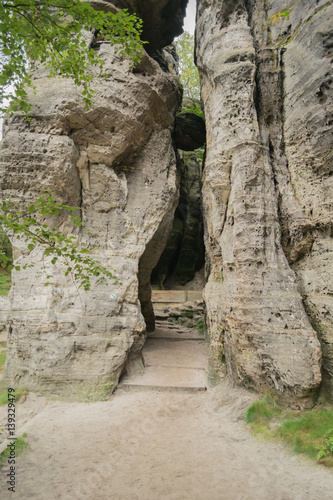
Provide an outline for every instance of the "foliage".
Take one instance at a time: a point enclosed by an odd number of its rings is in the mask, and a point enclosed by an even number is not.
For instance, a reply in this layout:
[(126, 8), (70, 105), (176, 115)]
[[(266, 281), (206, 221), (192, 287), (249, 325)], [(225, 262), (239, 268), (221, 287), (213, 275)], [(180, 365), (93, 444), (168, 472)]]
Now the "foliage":
[[(3, 270), (0, 269), (0, 296), (6, 296), (8, 293), (10, 289), (11, 285), (11, 276), (10, 272)], [(1, 252), (0, 254), (0, 259), (1, 257)]]
[(175, 42), (176, 49), (179, 60), (179, 64), (180, 80), (183, 86), (185, 96), (195, 99), (200, 99), (200, 83), (199, 74), (194, 62), (194, 36), (185, 31)]
[(263, 434), (268, 438), (289, 444), (295, 453), (301, 453), (328, 466), (333, 466), (333, 411), (332, 407), (326, 408), (320, 401), (314, 410), (292, 413), (283, 410), (276, 397), (270, 394), (266, 394), (262, 399), (253, 403), (247, 411), (245, 417), (254, 432)]
[(255, 433), (265, 431), (269, 422), (274, 418), (281, 414), (281, 407), (276, 396), (271, 393), (267, 393), (262, 399), (254, 402), (248, 409), (245, 416), (246, 418), (246, 422), (251, 425), (252, 429)]
[[(24, 433), (21, 438), (17, 438), (15, 441), (15, 456), (22, 454), (22, 452), (26, 450), (29, 445), (28, 444), (28, 443), (23, 439), (27, 437), (27, 433)], [(8, 459), (10, 452), (9, 448), (7, 447), (0, 455), (0, 466), (4, 464)]]
[(201, 148), (199, 148), (194, 151), (195, 156), (197, 161), (202, 164), (204, 159), (205, 152), (205, 148), (203, 147)]
[[(84, 35), (91, 30), (116, 47), (122, 55), (131, 57), (133, 64), (141, 60), (142, 44), (140, 37), (143, 22), (134, 15), (129, 14), (126, 9), (113, 12), (97, 11), (83, 0), (2, 0), (0, 3), (0, 53), (2, 54), (0, 62), (0, 112), (4, 112), (7, 106), (7, 100), (11, 100), (9, 111), (20, 109), (27, 115), (31, 107), (27, 101), (26, 86), (33, 86), (31, 68), (36, 62), (40, 62), (50, 69), (50, 77), (58, 75), (65, 78), (72, 78), (77, 85), (82, 85), (82, 95), (87, 108), (91, 105), (94, 92), (91, 85), (92, 78), (91, 65), (98, 65), (99, 75), (103, 75), (103, 62), (96, 51), (88, 45)], [(16, 90), (12, 97), (12, 88)]]
[[(8, 258), (8, 262), (11, 263), (12, 261), (12, 246), (9, 239), (7, 235), (1, 226), (0, 227), (0, 253), (5, 253), (6, 257)], [(1, 275), (0, 278), (1, 280)]]
[[(84, 245), (78, 245), (77, 237), (72, 234), (66, 236), (59, 230), (46, 224), (43, 219), (48, 215), (58, 215), (65, 212), (69, 213), (69, 221), (73, 224), (73, 228), (79, 228), (83, 226), (81, 219), (75, 213), (80, 209), (57, 203), (49, 193), (39, 198), (24, 211), (20, 210), (18, 204), (6, 199), (0, 203), (0, 224), (16, 238), (24, 240), (29, 251), (33, 251), (35, 247), (42, 248), (44, 257), (51, 257), (51, 264), (61, 263), (65, 265), (65, 276), (70, 275), (75, 282), (87, 292), (91, 286), (91, 277), (95, 278), (97, 284), (106, 284), (110, 278), (114, 284), (118, 284), (116, 277), (98, 261), (93, 259), (90, 255), (93, 249), (89, 249)], [(7, 266), (8, 258), (4, 253), (0, 254), (0, 265)], [(8, 270), (14, 269), (20, 271), (21, 265), (8, 265)], [(23, 270), (34, 265), (30, 263), (23, 266)], [(47, 275), (47, 285), (52, 277), (52, 275)]]
[[(324, 438), (325, 440), (321, 447), (320, 448), (317, 454), (317, 460), (320, 460), (328, 458), (331, 455), (333, 461), (333, 428), (332, 428), (324, 434)], [(333, 462), (332, 463), (333, 466)]]
[(199, 102), (198, 102), (189, 107), (184, 108), (183, 107), (182, 112), (183, 110), (190, 113), (193, 113), (200, 117), (204, 119), (204, 115), (203, 111)]

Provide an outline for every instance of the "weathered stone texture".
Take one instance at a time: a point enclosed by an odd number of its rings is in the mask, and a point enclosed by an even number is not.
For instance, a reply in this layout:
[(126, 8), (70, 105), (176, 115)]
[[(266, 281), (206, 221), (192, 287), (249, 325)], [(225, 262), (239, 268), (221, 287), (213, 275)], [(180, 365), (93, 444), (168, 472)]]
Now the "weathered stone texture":
[(204, 146), (206, 141), (206, 135), (204, 119), (194, 113), (183, 111), (177, 114), (175, 124), (175, 139), (177, 148), (184, 151), (193, 151)]
[[(198, 0), (197, 53), (207, 131), (207, 149), (202, 190), (208, 277), (204, 294), (211, 347), (210, 374), (215, 381), (227, 370), (236, 382), (257, 389), (273, 388), (293, 405), (310, 406), (318, 392), (323, 375), (324, 386), (333, 398), (333, 262), (332, 69), (332, 4), (323, 0)], [(37, 279), (33, 268), (13, 274), (13, 286), (7, 304), (8, 354), (4, 378), (14, 384), (76, 398), (103, 398), (114, 389), (123, 370), (138, 367), (146, 328), (153, 329), (155, 320), (151, 302), (150, 274), (164, 248), (178, 200), (178, 179), (172, 135), (178, 100), (179, 79), (163, 72), (159, 64), (146, 54), (134, 71), (107, 44), (99, 41), (98, 49), (106, 64), (107, 78), (96, 80), (95, 106), (86, 112), (74, 83), (61, 79), (48, 80), (42, 67), (35, 72), (37, 96), (30, 95), (34, 106), (30, 124), (19, 113), (7, 119), (0, 154), (0, 178), (2, 193), (26, 205), (42, 191), (51, 190), (60, 202), (79, 207), (90, 234), (83, 228), (77, 236), (95, 249), (94, 256), (113, 267), (122, 284), (107, 287), (94, 286), (88, 294), (78, 291), (59, 269), (44, 261), (38, 248), (28, 254), (19, 240), (14, 241), (16, 263), (34, 262), (37, 269), (46, 268)], [(115, 0), (116, 7), (126, 6), (143, 16), (149, 49), (164, 68), (173, 67), (173, 60), (161, 64), (162, 49), (179, 33), (186, 0), (143, 1)], [(192, 210), (199, 199), (200, 176), (196, 176), (194, 194), (182, 188), (191, 217), (186, 248), (193, 263), (193, 238), (197, 217)], [(64, 217), (47, 220), (66, 232), (71, 231)], [(52, 286), (44, 287), (44, 272), (54, 274)], [(113, 8), (107, 1), (99, 8)], [(171, 242), (179, 250), (178, 239)]]
[(182, 159), (179, 163), (180, 183), (180, 192), (179, 203), (176, 209), (172, 229), (167, 240), (164, 244), (165, 248), (158, 262), (151, 275), (152, 284), (156, 284), (168, 288), (185, 284), (193, 280), (196, 272), (204, 266), (203, 224), (201, 191), (202, 187), (202, 163), (197, 159), (195, 154), (188, 153), (182, 153)]
[[(7, 119), (0, 155), (0, 178), (3, 196), (10, 195), (24, 206), (38, 196), (40, 191), (52, 191), (56, 200), (80, 208), (89, 233), (83, 228), (78, 238), (94, 248), (93, 257), (112, 267), (121, 284), (107, 287), (93, 285), (89, 293), (78, 290), (58, 266), (53, 267), (46, 261), (46, 270), (36, 276), (43, 263), (41, 252), (37, 249), (28, 254), (17, 240), (13, 241), (17, 264), (34, 263), (35, 268), (13, 273), (13, 285), (9, 296), (10, 308), (7, 319), (8, 339), (8, 352), (4, 378), (14, 384), (64, 397), (78, 399), (106, 397), (115, 387), (127, 361), (138, 358), (145, 338), (146, 325), (141, 312), (139, 297), (150, 303), (150, 286), (146, 279), (163, 249), (163, 244), (151, 245), (157, 234), (166, 238), (172, 223), (173, 215), (178, 199), (178, 179), (172, 137), (175, 112), (179, 104), (178, 79), (162, 72), (158, 64), (146, 55), (138, 68), (132, 72), (128, 62), (121, 59), (108, 44), (103, 43), (99, 51), (105, 62), (109, 77), (95, 81), (96, 92), (93, 109), (85, 110), (77, 89), (72, 82), (62, 79), (47, 80), (41, 70), (35, 72), (37, 95), (30, 95), (33, 107), (30, 125), (19, 113)], [(70, 231), (63, 218), (48, 221), (66, 232)], [(52, 286), (44, 287), (46, 272), (53, 275)], [(150, 247), (150, 253), (143, 266), (138, 264)]]
[[(205, 293), (211, 342), (211, 371), (214, 378), (222, 375), (224, 370), (221, 360), (225, 357), (227, 367), (235, 381), (256, 388), (273, 387), (288, 400), (304, 405), (310, 404), (320, 384), (321, 350), (314, 327), (323, 341), (324, 372), (331, 370), (329, 355), (332, 340), (331, 303), (332, 278), (328, 275), (331, 250), (332, 186), (331, 168), (328, 163), (332, 133), (331, 106), (329, 91), (331, 68), (329, 56), (332, 7), (325, 2), (289, 2), (274, 0), (227, 1), (201, 0), (198, 7), (197, 42), (197, 61), (201, 75), (207, 134), (207, 154), (204, 175), (203, 197), (206, 229), (206, 242), (210, 271)], [(307, 311), (311, 313), (311, 325), (303, 305), (304, 298)]]

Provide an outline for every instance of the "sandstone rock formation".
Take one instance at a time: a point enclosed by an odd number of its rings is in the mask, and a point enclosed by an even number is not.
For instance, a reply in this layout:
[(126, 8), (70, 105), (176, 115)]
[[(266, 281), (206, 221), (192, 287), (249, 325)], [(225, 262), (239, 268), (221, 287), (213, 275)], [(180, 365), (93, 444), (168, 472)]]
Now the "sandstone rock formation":
[(202, 187), (202, 162), (198, 161), (195, 153), (188, 153), (183, 153), (183, 158), (179, 163), (180, 185), (180, 190), (179, 203), (175, 212), (173, 226), (160, 259), (153, 271), (151, 277), (152, 284), (172, 288), (178, 285), (184, 285), (189, 282), (194, 278), (196, 272), (204, 266), (203, 220), (201, 191)]
[[(191, 249), (197, 216), (192, 210), (203, 200), (208, 282), (204, 292), (210, 341), (210, 376), (216, 382), (227, 370), (235, 382), (260, 390), (272, 388), (295, 406), (311, 406), (322, 384), (333, 399), (333, 293), (332, 260), (333, 253), (332, 80), (332, 28), (333, 6), (326, 0), (198, 0), (196, 60), (200, 71), (207, 135), (207, 150), (201, 191), (199, 173), (192, 194), (183, 177), (182, 198), (191, 217), (187, 250)], [(13, 274), (13, 286), (0, 319), (2, 323), (7, 316), (8, 350), (5, 378), (14, 384), (74, 399), (104, 398), (116, 387), (120, 374), (140, 363), (140, 355), (147, 330), (153, 330), (155, 320), (151, 302), (150, 275), (164, 249), (178, 202), (179, 175), (174, 142), (174, 117), (179, 104), (179, 80), (161, 68), (173, 70), (173, 60), (161, 61), (163, 50), (180, 31), (186, 0), (114, 0), (115, 7), (127, 7), (143, 17), (148, 54), (133, 71), (105, 42), (97, 48), (106, 62), (107, 78), (97, 80), (95, 105), (89, 112), (84, 109), (76, 86), (63, 79), (48, 80), (42, 68), (35, 72), (37, 94), (30, 97), (34, 106), (30, 124), (19, 114), (7, 118), (0, 153), (0, 180), (3, 197), (9, 195), (24, 205), (33, 200), (40, 191), (51, 190), (62, 203), (79, 206), (90, 233), (82, 229), (78, 237), (95, 248), (94, 255), (114, 269), (122, 284), (106, 287), (94, 286), (89, 294), (80, 293), (58, 267), (52, 268), (53, 286), (44, 287), (44, 273), (36, 277), (35, 268)], [(19, 241), (13, 240), (17, 263), (33, 262), (39, 270), (44, 262), (38, 248), (28, 254)], [(71, 231), (63, 217), (48, 221), (65, 231)], [(92, 0), (96, 8), (113, 8), (111, 2)], [(176, 225), (184, 226), (180, 218), (176, 216)]]
[[(172, 137), (175, 112), (179, 106), (179, 80), (163, 72), (155, 61), (146, 54), (135, 71), (106, 43), (101, 43), (99, 50), (109, 77), (95, 81), (96, 96), (93, 108), (88, 111), (84, 109), (78, 90), (72, 82), (64, 79), (47, 79), (42, 68), (34, 74), (37, 92), (29, 96), (33, 105), (32, 118), (30, 124), (18, 113), (6, 120), (0, 155), (2, 196), (10, 196), (24, 205), (36, 198), (41, 191), (52, 191), (56, 199), (62, 203), (80, 207), (83, 219), (89, 232), (82, 230), (79, 237), (95, 249), (94, 254), (101, 262), (113, 267), (121, 285), (93, 286), (89, 293), (79, 291), (58, 266), (54, 268), (45, 262), (47, 268), (53, 276), (52, 286), (45, 287), (45, 272), (36, 275), (43, 262), (38, 248), (27, 254), (18, 240), (13, 240), (16, 263), (32, 262), (36, 267), (19, 273), (13, 272), (13, 283), (9, 298), (10, 310), (7, 317), (8, 351), (4, 377), (9, 383), (64, 397), (79, 399), (102, 399), (113, 390), (127, 362), (136, 362), (145, 339), (146, 327), (138, 297), (142, 300), (142, 310), (149, 323), (150, 291), (149, 279), (151, 270), (163, 250), (178, 200), (178, 179)], [(62, 218), (47, 221), (66, 231), (70, 230)]]
[[(112, 4), (119, 8), (127, 8), (129, 11), (134, 12), (144, 21), (142, 39), (149, 42), (146, 48), (149, 54), (153, 54), (156, 51), (172, 43), (174, 37), (181, 35), (183, 31), (182, 27), (188, 1), (189, 0), (112, 0), (112, 3), (108, 0), (102, 0), (104, 4)], [(101, 0), (90, 0), (91, 3), (97, 4), (97, 8), (101, 8)]]
[(193, 113), (187, 112), (185, 111), (177, 114), (175, 124), (175, 139), (177, 148), (186, 151), (193, 151), (204, 146), (206, 141), (206, 135), (205, 124), (203, 118)]
[(206, 226), (205, 238), (210, 268), (209, 280), (205, 290), (211, 345), (211, 368), (213, 378), (224, 372), (221, 360), (225, 357), (227, 367), (234, 380), (250, 387), (271, 387), (291, 401), (297, 399), (300, 405), (309, 405), (321, 382), (321, 348), (317, 336), (322, 341), (324, 380), (332, 395), (332, 318), (332, 216), (332, 101), (329, 91), (332, 81), (331, 51), (333, 6), (324, 1), (244, 0), (200, 0), (198, 8), (197, 41), (197, 61), (202, 81), (202, 93), (207, 127), (207, 153), (204, 176), (203, 197)]

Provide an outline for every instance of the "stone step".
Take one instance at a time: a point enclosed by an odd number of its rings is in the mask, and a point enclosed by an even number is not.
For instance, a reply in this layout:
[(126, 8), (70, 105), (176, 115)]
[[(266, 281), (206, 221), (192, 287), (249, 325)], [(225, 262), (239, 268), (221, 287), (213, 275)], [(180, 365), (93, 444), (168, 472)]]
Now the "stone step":
[(159, 339), (157, 340), (148, 338), (143, 350), (143, 354), (145, 365), (150, 366), (172, 367), (193, 368), (198, 368), (205, 369), (207, 365), (207, 349), (203, 341), (200, 342), (187, 339), (182, 342), (176, 342), (171, 339)]
[(187, 391), (192, 392), (205, 391), (207, 384), (207, 369), (208, 350), (203, 338), (198, 335), (195, 330), (177, 328), (177, 331), (171, 328), (166, 327), (162, 328), (157, 328), (154, 333), (150, 334), (147, 339), (142, 352), (145, 365), (143, 372), (124, 377), (119, 387), (125, 390), (131, 391), (135, 390), (176, 391)]
[(196, 328), (192, 328), (186, 327), (182, 325), (171, 323), (156, 322), (156, 327), (155, 331), (159, 329), (167, 329), (171, 331), (175, 331), (192, 332), (197, 332), (197, 330)]
[(125, 377), (119, 387), (123, 389), (131, 391), (138, 390), (151, 390), (164, 391), (166, 390), (173, 391), (199, 392), (207, 390), (207, 375), (205, 369), (200, 369), (180, 367), (146, 366), (144, 372), (144, 373), (129, 377)]
[(159, 312), (155, 312), (155, 320), (158, 321), (167, 321), (169, 317), (169, 313)]
[(202, 290), (193, 291), (179, 290), (152, 290), (152, 303), (181, 303), (183, 304), (187, 302), (196, 300), (201, 301), (202, 299)]
[(198, 334), (196, 330), (192, 329), (182, 329), (178, 327), (177, 329), (172, 329), (164, 327), (158, 328), (152, 333), (148, 334), (148, 339), (166, 339), (179, 341), (188, 340), (204, 341), (204, 337)]

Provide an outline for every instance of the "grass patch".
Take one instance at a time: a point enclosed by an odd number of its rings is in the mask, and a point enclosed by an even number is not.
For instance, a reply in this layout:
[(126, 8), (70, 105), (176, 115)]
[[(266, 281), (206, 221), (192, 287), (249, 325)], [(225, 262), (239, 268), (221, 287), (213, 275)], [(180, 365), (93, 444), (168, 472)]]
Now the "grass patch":
[(4, 350), (0, 352), (0, 374), (4, 373), (3, 372), (6, 358), (6, 350)]
[[(28, 443), (23, 439), (27, 437), (27, 433), (24, 433), (21, 438), (17, 438), (15, 441), (15, 457), (16, 457), (26, 450), (29, 445), (28, 444)], [(10, 449), (9, 451), (8, 446), (0, 455), (0, 466), (1, 466), (7, 461), (10, 454)]]
[(280, 427), (274, 431), (274, 434), (283, 441), (289, 444), (295, 453), (302, 453), (315, 460), (321, 461), (327, 465), (333, 466), (333, 410), (323, 409), (315, 409), (314, 411), (301, 413), (284, 421)]
[(289, 445), (294, 452), (303, 454), (312, 459), (324, 464), (329, 467), (333, 467), (333, 411), (332, 407), (325, 407), (320, 402), (314, 410), (294, 413), (286, 412), (279, 403), (277, 397), (267, 393), (262, 399), (255, 402), (250, 406), (245, 415), (246, 420), (255, 434), (261, 433), (266, 437)]
[(0, 269), (0, 296), (4, 296), (8, 295), (9, 291), (11, 287), (11, 276), (10, 272)]
[[(27, 390), (25, 388), (21, 387), (20, 387), (15, 390), (15, 403), (23, 396), (27, 394)], [(6, 391), (0, 394), (0, 406), (8, 403), (8, 392)], [(11, 395), (14, 393), (10, 393)]]
[(282, 409), (279, 403), (277, 396), (268, 392), (262, 399), (254, 402), (248, 409), (245, 416), (246, 418), (246, 422), (250, 424), (251, 428), (254, 433), (264, 433), (270, 429), (270, 425), (272, 421), (282, 414)]

